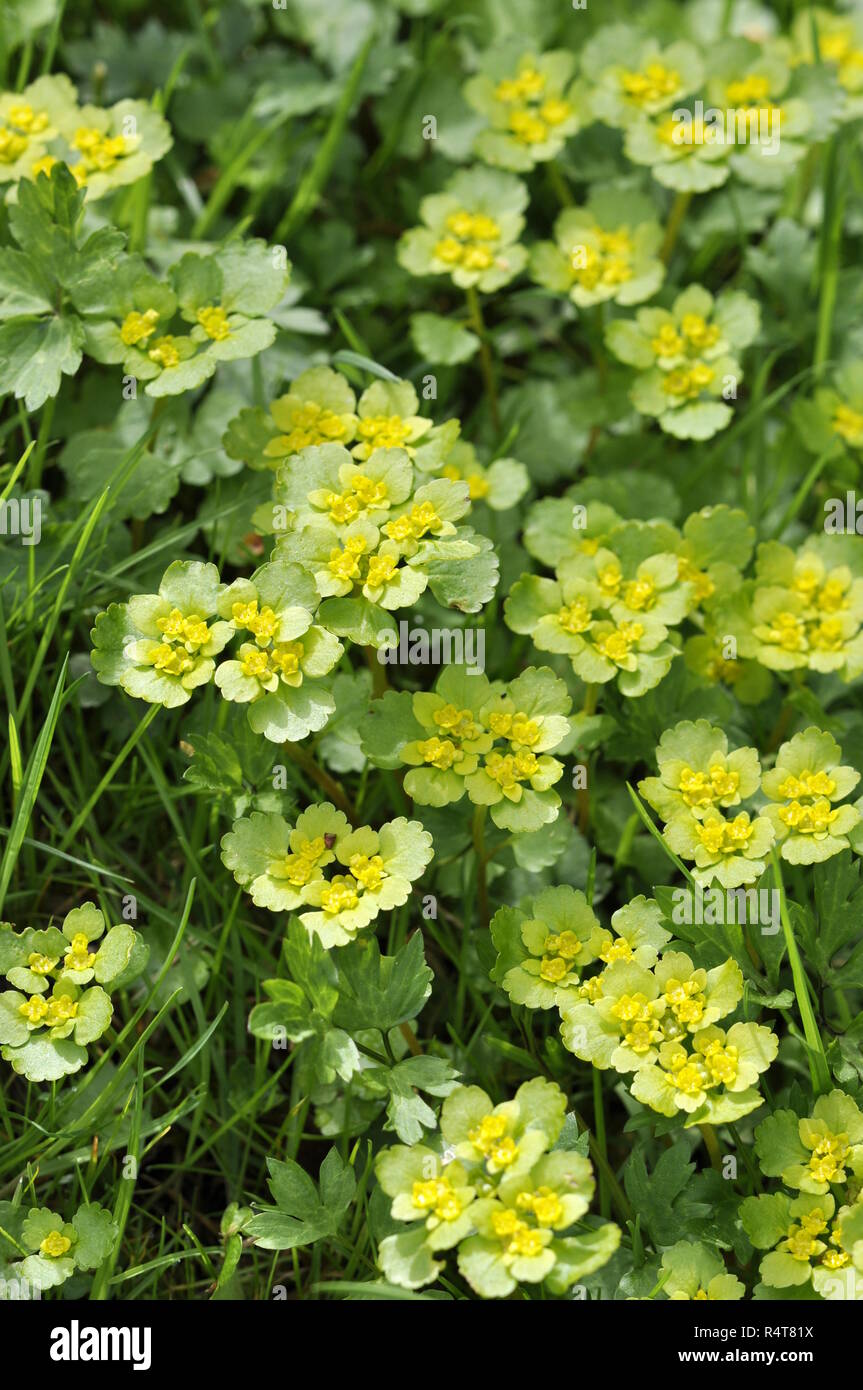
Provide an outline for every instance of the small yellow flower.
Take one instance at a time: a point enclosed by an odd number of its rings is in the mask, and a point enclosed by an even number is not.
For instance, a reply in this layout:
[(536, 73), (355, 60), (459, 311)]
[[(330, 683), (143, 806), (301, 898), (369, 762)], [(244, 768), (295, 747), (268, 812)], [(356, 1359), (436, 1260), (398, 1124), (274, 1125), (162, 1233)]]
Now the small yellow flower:
[(324, 913), (333, 916), (343, 912), (352, 910), (358, 905), (359, 899), (356, 882), (351, 875), (335, 875), (321, 891), (320, 904)]
[(149, 339), (155, 331), (160, 314), (154, 309), (149, 309), (143, 312), (133, 311), (126, 315), (120, 329), (120, 335), (122, 342), (128, 346), (134, 346)]
[(42, 133), (49, 126), (49, 117), (45, 111), (37, 112), (27, 103), (20, 102), (10, 106), (7, 116), (9, 123), (16, 129), (31, 135)]
[[(447, 703), (433, 713), (433, 721), (440, 729), (444, 730), (455, 738), (471, 740), (477, 738), (481, 732), (479, 727), (474, 720), (470, 710), (457, 708), (453, 703)], [(494, 728), (493, 720), (510, 717), (491, 715), (489, 723)]]
[(35, 975), (44, 976), (50, 973), (58, 963), (58, 958), (52, 958), (44, 954), (34, 952), (29, 955), (28, 960), (28, 967)]
[(580, 599), (560, 608), (557, 615), (558, 621), (563, 630), (572, 635), (579, 635), (588, 629), (591, 625), (592, 617), (589, 607), (584, 600)]
[(75, 933), (72, 939), (70, 948), (64, 959), (64, 968), (73, 971), (85, 971), (91, 968), (97, 955), (89, 950), (88, 939), (84, 933)]
[(729, 83), (726, 88), (726, 96), (729, 106), (745, 108), (764, 104), (769, 94), (770, 85), (768, 77), (751, 74), (743, 78)]
[(260, 650), (249, 647), (240, 653), (240, 665), (243, 676), (258, 678), (266, 675), (269, 667), (268, 653), (264, 650)]
[(29, 1023), (38, 1024), (44, 1019), (48, 1012), (48, 1004), (41, 995), (34, 995), (23, 1004), (18, 1006), (18, 1011)]
[(362, 537), (356, 537), (349, 540), (343, 550), (335, 549), (330, 553), (328, 568), (336, 578), (347, 581), (357, 580), (360, 576), (359, 557), (364, 552), (366, 544)]
[(191, 656), (181, 649), (175, 648), (167, 643), (162, 643), (152, 649), (147, 659), (157, 670), (161, 670), (170, 675), (182, 675), (193, 668), (195, 664)]
[(66, 995), (54, 996), (49, 1002), (46, 1022), (48, 1026), (56, 1026), (74, 1019), (78, 1012), (78, 1002)]
[(209, 338), (216, 341), (223, 341), (232, 335), (225, 310), (218, 306), (207, 306), (198, 310), (196, 315), (197, 321), (203, 328)]
[(373, 555), (369, 561), (366, 582), (369, 587), (374, 588), (383, 586), (391, 580), (397, 569), (397, 557), (390, 555)]
[(174, 335), (164, 335), (156, 340), (148, 351), (147, 355), (153, 362), (165, 369), (175, 367), (180, 361), (179, 351), (175, 344)]
[(663, 100), (673, 95), (680, 85), (680, 77), (678, 73), (660, 62), (655, 61), (647, 64), (643, 71), (624, 70), (620, 76), (620, 84), (625, 95), (637, 105), (643, 106)]
[(51, 1231), (42, 1241), (39, 1247), (40, 1253), (50, 1258), (58, 1258), (64, 1255), (71, 1247), (71, 1239), (58, 1231)]
[(461, 755), (455, 744), (449, 739), (441, 739), (436, 735), (417, 744), (418, 750), (424, 762), (440, 770), (449, 770)]
[(368, 891), (374, 891), (379, 888), (383, 880), (387, 876), (385, 867), (381, 856), (376, 854), (370, 857), (362, 854), (357, 854), (352, 856), (349, 862), (349, 869), (354, 878), (359, 883)]
[(602, 636), (597, 643), (597, 649), (601, 655), (614, 663), (619, 663), (625, 660), (629, 655), (632, 647), (644, 634), (645, 629), (641, 623), (629, 623), (623, 622), (615, 630)]
[(651, 341), (651, 347), (657, 357), (669, 358), (680, 354), (684, 348), (684, 342), (672, 323), (664, 323), (656, 335)]
[(694, 313), (684, 314), (681, 324), (681, 330), (686, 339), (695, 347), (700, 350), (714, 346), (720, 335), (718, 325), (708, 325), (702, 316)]
[(28, 140), (26, 136), (17, 134), (4, 127), (0, 127), (0, 163), (14, 164), (28, 148)]
[(844, 403), (836, 407), (832, 421), (832, 430), (854, 447), (860, 447), (863, 442), (863, 414)]

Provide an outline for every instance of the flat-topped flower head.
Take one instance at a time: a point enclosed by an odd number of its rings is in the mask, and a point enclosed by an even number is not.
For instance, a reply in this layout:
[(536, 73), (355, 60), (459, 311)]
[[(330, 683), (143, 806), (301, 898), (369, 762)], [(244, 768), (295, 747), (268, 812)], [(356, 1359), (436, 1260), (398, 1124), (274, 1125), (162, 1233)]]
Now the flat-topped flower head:
[(37, 78), (20, 92), (0, 92), (0, 183), (12, 183), (22, 177), (36, 177), (40, 169), (51, 169), (45, 161), (57, 162), (46, 151), (58, 144), (62, 132), (70, 129), (76, 118), (77, 92), (69, 78), (62, 73)]
[(67, 913), (61, 926), (15, 933), (10, 926), (0, 926), (0, 971), (13, 988), (0, 994), (0, 1049), (15, 1071), (34, 1081), (56, 1079), (80, 1069), (87, 1060), (87, 1044), (97, 1040), (110, 1025), (113, 1009), (107, 987), (127, 969), (139, 937), (129, 925), (121, 924), (107, 930), (103, 913), (90, 902)]
[(476, 1233), (460, 1245), (458, 1253), (459, 1272), (481, 1297), (506, 1298), (520, 1284), (536, 1284), (545, 1280), (551, 1292), (560, 1293), (607, 1261), (619, 1242), (618, 1228), (608, 1224), (583, 1236), (560, 1238), (586, 1212), (595, 1187), (590, 1161), (570, 1151), (543, 1155), (526, 1177), (504, 1180), (494, 1196), (480, 1197), (471, 1212)]
[(512, 630), (530, 635), (538, 650), (560, 653), (574, 657), (584, 650), (594, 623), (602, 618), (606, 604), (599, 586), (583, 576), (582, 571), (569, 560), (562, 563), (554, 580), (534, 575), (523, 575), (510, 591), (505, 604), (505, 620)]
[(646, 614), (637, 619), (605, 617), (592, 624), (589, 641), (572, 657), (573, 670), (588, 684), (604, 684), (615, 679), (621, 694), (635, 699), (657, 685), (667, 673), (678, 650), (667, 641), (668, 629), (656, 618)]
[(357, 398), (344, 376), (328, 366), (310, 367), (296, 378), (287, 393), (271, 403), (269, 414), (245, 410), (237, 418), (237, 452), (231, 436), (225, 440), (230, 452), (255, 467), (279, 468), (282, 462), (311, 447), (336, 443), (350, 450), (356, 460), (364, 461), (378, 449), (403, 449), (421, 468), (433, 471), (438, 468), (459, 435), (459, 422), (453, 418), (438, 426), (418, 413), (419, 401), (414, 387), (407, 381), (376, 381)]
[(125, 99), (106, 109), (95, 105), (78, 106), (76, 93), (67, 77), (40, 78), (21, 94), (23, 99), (3, 110), (7, 97), (0, 98), (0, 121), (6, 120), (14, 130), (25, 133), (29, 141), (26, 166), (17, 172), (34, 179), (57, 163), (64, 163), (90, 202), (146, 176), (172, 146), (171, 130), (163, 115), (147, 101)]
[(733, 141), (729, 164), (733, 173), (747, 184), (767, 188), (783, 186), (806, 151), (814, 120), (814, 109), (805, 92), (797, 94), (792, 68), (777, 44), (770, 51), (766, 47), (737, 43), (719, 52), (711, 63), (705, 104), (724, 113), (726, 128)]
[(482, 674), (455, 665), (444, 670), (434, 692), (420, 692), (404, 700), (404, 731), (398, 741), (398, 756), (413, 769), (405, 777), (405, 788), (420, 804), (447, 805), (467, 794), (474, 804), (489, 806), (495, 825), (517, 832), (537, 828), (556, 818), (560, 800), (552, 788), (564, 771), (561, 762), (549, 755), (569, 733), (568, 713), (570, 702), (562, 682), (545, 668), (529, 668), (509, 684), (489, 683)]
[(767, 1176), (780, 1177), (786, 1186), (808, 1193), (825, 1194), (833, 1186), (845, 1184), (852, 1178), (863, 1178), (863, 1116), (854, 1100), (839, 1089), (818, 1097), (810, 1116), (801, 1118), (791, 1110), (777, 1110), (759, 1125), (755, 1132), (755, 1141), (761, 1169)]
[(566, 1000), (561, 1005), (561, 1036), (565, 1046), (578, 1057), (601, 1069), (613, 1068), (626, 1072), (650, 1065), (656, 1058), (658, 1048), (665, 1038), (664, 1021), (667, 1005), (652, 971), (632, 960), (618, 959), (604, 969), (593, 988), (582, 988), (582, 998), (577, 1001)]
[(733, 141), (728, 138), (724, 121), (716, 122), (703, 116), (696, 107), (683, 106), (671, 114), (664, 112), (651, 118), (643, 118), (629, 125), (626, 131), (624, 146), (625, 155), (634, 164), (649, 167), (652, 176), (659, 183), (679, 193), (704, 193), (721, 187), (728, 180), (730, 172), (730, 156), (734, 148)]
[(545, 1281), (552, 1293), (562, 1293), (577, 1280), (608, 1261), (619, 1243), (620, 1231), (610, 1223), (569, 1238), (563, 1234), (584, 1217), (595, 1187), (590, 1161), (573, 1151), (549, 1152), (563, 1127), (567, 1098), (555, 1084), (538, 1077), (521, 1085), (512, 1100), (496, 1105), (480, 1087), (457, 1085), (446, 1098), (440, 1116), (440, 1134), (427, 1144), (393, 1146), (378, 1153), (375, 1166), (378, 1181), (391, 1202), (391, 1217), (406, 1227), (379, 1242), (378, 1263), (387, 1280), (405, 1288), (419, 1288), (435, 1279), (445, 1266), (440, 1254), (457, 1247), (459, 1272), (480, 1297), (506, 1297), (520, 1283)]
[(761, 768), (757, 750), (746, 747), (729, 752), (726, 734), (705, 720), (680, 722), (662, 734), (656, 755), (660, 776), (643, 779), (639, 784), (639, 792), (666, 822), (681, 812), (689, 812), (701, 820), (710, 809), (726, 810), (740, 805), (758, 791)]
[(842, 1246), (842, 1222), (847, 1209), (837, 1213), (833, 1194), (801, 1195), (792, 1200), (785, 1192), (746, 1197), (740, 1207), (740, 1218), (747, 1235), (757, 1249), (770, 1251), (761, 1260), (759, 1273), (763, 1284), (772, 1289), (783, 1290), (813, 1282), (816, 1291), (823, 1290), (836, 1273), (851, 1264), (851, 1255)]
[(241, 579), (224, 589), (218, 601), (218, 611), (239, 632), (248, 635), (232, 659), (221, 662), (215, 673), (215, 683), (226, 699), (247, 705), (251, 729), (275, 742), (296, 741), (325, 725), (336, 705), (330, 692), (321, 682), (341, 659), (344, 649), (337, 637), (312, 620), (319, 601), (313, 579), (300, 567), (278, 557), (255, 572), (251, 579)]
[(441, 193), (427, 196), (420, 204), (421, 225), (403, 234), (397, 249), (398, 262), (413, 275), (447, 274), (458, 287), (465, 289), (475, 287), (487, 294), (501, 288), (523, 270), (527, 257), (526, 249), (517, 243), (524, 224), (523, 211), (527, 202), (526, 186), (514, 175), (477, 165), (456, 173)]
[(670, 934), (662, 925), (662, 911), (654, 900), (638, 895), (620, 908), (611, 916), (611, 930), (602, 928), (594, 939), (599, 962), (605, 967), (619, 961), (630, 962), (648, 969), (655, 965), (660, 951), (670, 938)]
[(275, 495), (277, 500), (286, 507), (299, 527), (319, 523), (330, 524), (337, 532), (359, 520), (378, 525), (387, 521), (398, 507), (410, 498), (414, 488), (414, 472), (408, 454), (400, 447), (381, 447), (365, 456), (365, 461), (359, 464), (342, 445), (308, 446), (280, 470)]
[(292, 826), (276, 813), (253, 812), (250, 816), (236, 821), (221, 843), (222, 860), (240, 885), (248, 891), (256, 905), (274, 911), (295, 911), (304, 901), (303, 893), (308, 884), (323, 877), (323, 870), (335, 861), (335, 846), (351, 832), (347, 817), (330, 803), (307, 807)]
[(753, 1023), (735, 1023), (726, 1031), (714, 1025), (703, 1028), (694, 1034), (660, 1043), (654, 1064), (638, 1069), (631, 1085), (632, 1096), (654, 1110), (671, 1118), (682, 1112), (687, 1116), (685, 1127), (701, 1123), (719, 1124), (749, 1113), (763, 1102), (757, 1087), (758, 1077), (768, 1069), (778, 1050), (778, 1038), (767, 1027)]
[(484, 163), (519, 172), (527, 172), (537, 164), (557, 157), (569, 137), (579, 129), (583, 112), (583, 91), (571, 81), (576, 60), (571, 53), (561, 50), (538, 54), (523, 51), (520, 41), (489, 50), (481, 59), (480, 71), (465, 84), (464, 95), (469, 105), (484, 118), (485, 124), (475, 140), (474, 151)]
[(315, 934), (326, 948), (345, 945), (380, 914), (406, 902), (412, 886), (432, 857), (432, 839), (419, 822), (398, 818), (375, 830), (368, 826), (352, 829), (343, 813), (327, 802), (303, 812), (293, 828), (279, 814), (256, 812), (235, 822), (230, 833), (222, 839), (222, 859), (237, 881), (250, 892), (254, 903), (274, 911), (300, 911), (299, 916), (311, 936)]
[(361, 394), (357, 409), (356, 440), (351, 451), (356, 460), (365, 461), (378, 449), (402, 449), (423, 469), (433, 469), (442, 462), (458, 435), (458, 422), (453, 419), (436, 428), (430, 418), (418, 414), (419, 400), (413, 385), (406, 381), (376, 381)]
[(451, 1159), (445, 1163), (439, 1153), (421, 1144), (409, 1146), (398, 1145), (381, 1150), (376, 1158), (375, 1172), (382, 1189), (392, 1200), (391, 1215), (394, 1220), (422, 1225), (424, 1241), (430, 1251), (449, 1250), (471, 1232), (473, 1222), (470, 1207), (477, 1194), (463, 1165)]
[(603, 932), (583, 893), (568, 886), (546, 888), (535, 899), (520, 906), (500, 908), (491, 921), (492, 938), (498, 951), (498, 959), (492, 975), (514, 1002), (532, 1008), (551, 1008), (568, 998), (577, 999), (582, 970), (597, 959), (597, 947), (609, 934)]
[(742, 376), (740, 365), (731, 353), (749, 346), (759, 330), (758, 303), (739, 292), (726, 292), (716, 299), (703, 287), (693, 284), (677, 296), (671, 309), (640, 308), (632, 320), (618, 319), (609, 324), (605, 336), (608, 347), (616, 357), (637, 371), (629, 396), (639, 413), (656, 418), (663, 430), (679, 438), (706, 439), (729, 424), (732, 413), (722, 396), (729, 381), (739, 382)]
[(121, 686), (129, 695), (171, 708), (188, 702), (194, 689), (211, 681), (215, 670), (214, 657), (223, 649), (235, 631), (230, 623), (217, 618), (218, 602), (223, 589), (215, 566), (198, 561), (174, 561), (165, 572), (157, 594), (134, 595), (124, 604), (114, 604), (98, 616), (91, 635), (95, 646), (91, 660), (101, 683)]
[(728, 1273), (720, 1256), (700, 1242), (681, 1240), (662, 1253), (661, 1270), (668, 1275), (663, 1284), (662, 1291), (666, 1298), (675, 1301), (737, 1301), (744, 1297), (746, 1290), (740, 1280)]
[(273, 436), (263, 451), (269, 466), (275, 468), (284, 459), (309, 447), (330, 443), (350, 445), (356, 434), (356, 397), (345, 377), (330, 367), (318, 366), (306, 370), (297, 377), (286, 394), (271, 403), (270, 412), (274, 424), (280, 432)]
[(731, 959), (709, 970), (694, 966), (691, 958), (683, 952), (665, 952), (653, 972), (666, 1008), (663, 1018), (666, 1037), (673, 1040), (684, 1032), (697, 1033), (713, 1024), (733, 1011), (743, 996), (743, 977), (739, 966)]
[[(568, 655), (576, 674), (589, 684), (616, 681), (622, 694), (633, 698), (642, 695), (665, 677), (678, 648), (668, 641), (668, 626), (682, 621), (692, 605), (693, 587), (680, 575), (679, 560), (672, 547), (678, 545), (678, 532), (663, 523), (618, 523), (610, 509), (608, 519), (594, 508), (595, 522), (603, 533), (560, 557), (556, 543), (548, 562), (558, 564), (555, 580), (524, 574), (511, 589), (503, 611), (507, 625), (517, 632), (530, 634), (540, 649)], [(534, 547), (542, 545), (538, 530)]]
[(809, 538), (798, 550), (774, 541), (758, 546), (755, 578), (717, 608), (716, 619), (736, 639), (741, 657), (754, 658), (769, 669), (782, 672), (809, 669), (822, 674), (837, 673), (844, 682), (863, 672), (863, 571), (855, 537), (827, 533)]
[[(388, 612), (413, 605), (428, 586), (447, 602), (456, 577), (464, 572), (464, 560), (485, 554), (468, 589), (476, 590), (475, 600), (461, 584), (457, 606), (479, 609), (493, 591), (498, 569), (489, 540), (458, 524), (472, 506), (467, 484), (444, 477), (430, 479), (413, 461), (405, 448), (378, 448), (360, 463), (341, 445), (310, 446), (279, 469), (275, 490), (276, 506), (267, 511), (282, 514), (277, 552), (285, 560), (301, 565), (314, 579), (321, 599), (345, 599), (345, 603), (325, 604), (319, 617), (331, 631), (366, 646), (392, 646), (387, 636), (393, 629)], [(447, 427), (427, 448), (440, 452)], [(446, 585), (445, 596), (437, 586)]]
[(458, 1086), (445, 1100), (439, 1120), (442, 1136), (469, 1173), (475, 1172), (474, 1183), (482, 1194), (484, 1181), (494, 1185), (506, 1178), (509, 1182), (529, 1172), (540, 1156), (553, 1146), (562, 1128), (567, 1100), (556, 1084), (537, 1078), (519, 1087), (513, 1100), (494, 1105), (486, 1093), (476, 1086)]
[(715, 882), (728, 890), (756, 881), (766, 869), (766, 859), (774, 842), (774, 831), (771, 821), (763, 814), (754, 816), (745, 810), (727, 816), (713, 806), (696, 815), (693, 810), (681, 811), (674, 815), (663, 831), (663, 836), (670, 848), (684, 860), (694, 862), (693, 876), (697, 883), (705, 887)]
[(848, 835), (860, 824), (860, 811), (850, 804), (838, 805), (858, 784), (861, 775), (853, 767), (841, 765), (842, 750), (830, 734), (811, 726), (782, 745), (778, 751), (774, 768), (764, 774), (761, 787), (771, 803), (762, 812), (773, 825), (776, 841), (781, 847), (782, 857), (792, 863), (810, 864), (823, 861), (849, 847)]
[(95, 1270), (114, 1248), (119, 1233), (109, 1211), (96, 1204), (88, 1203), (79, 1207), (69, 1221), (49, 1207), (18, 1208), (4, 1202), (4, 1236), (11, 1238), (13, 1250), (24, 1257), (3, 1265), (4, 1280), (8, 1280), (5, 1297), (10, 1297), (10, 1285), (14, 1290), (17, 1281), (30, 1290), (29, 1297), (41, 1297), (44, 1292), (61, 1286), (77, 1271)]
[(596, 193), (584, 209), (566, 209), (557, 218), (554, 228), (554, 242), (539, 242), (531, 249), (530, 274), (539, 284), (568, 296), (577, 307), (586, 308), (609, 301), (624, 305), (638, 304), (652, 297), (661, 284), (665, 273), (663, 264), (657, 255), (663, 236), (650, 201), (629, 195)]
[(613, 127), (625, 127), (642, 118), (680, 105), (682, 98), (700, 85), (703, 69), (701, 57), (694, 45), (683, 40), (663, 48), (658, 41), (629, 25), (615, 24), (604, 26), (587, 42), (582, 51), (582, 70), (591, 87), (590, 102), (595, 119)]

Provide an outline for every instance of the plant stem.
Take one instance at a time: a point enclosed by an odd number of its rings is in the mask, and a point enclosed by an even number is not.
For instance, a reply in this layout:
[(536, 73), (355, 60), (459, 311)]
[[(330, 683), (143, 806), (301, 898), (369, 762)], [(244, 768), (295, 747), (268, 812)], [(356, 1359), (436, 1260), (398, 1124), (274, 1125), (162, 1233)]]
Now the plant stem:
[(704, 1140), (713, 1168), (721, 1174), (722, 1170), (722, 1159), (714, 1128), (711, 1124), (705, 1123), (698, 1126)]
[(817, 368), (827, 361), (830, 351), (832, 324), (838, 288), (839, 257), (845, 196), (845, 185), (839, 170), (839, 154), (838, 137), (834, 135), (828, 146), (824, 180), (824, 213), (817, 271), (820, 282), (817, 329), (813, 365)]
[(489, 908), (486, 871), (487, 861), (487, 856), (485, 848), (484, 827), (487, 807), (483, 805), (477, 805), (474, 812), (473, 823), (473, 844), (476, 858), (477, 870), (477, 902), (480, 921), (483, 926), (487, 926), (489, 919)]
[(693, 196), (691, 192), (678, 192), (673, 203), (666, 228), (666, 232), (660, 254), (662, 261), (668, 264), (684, 220)]
[(421, 1047), (414, 1032), (409, 1023), (404, 1022), (399, 1025), (399, 1030), (408, 1045), (410, 1052), (415, 1056), (419, 1056), (423, 1055)]
[(35, 449), (30, 458), (29, 473), (29, 485), (32, 490), (40, 488), (44, 459), (50, 437), (56, 403), (56, 397), (48, 397), (43, 407), (40, 420), (38, 436)]
[(491, 354), (487, 332), (482, 313), (479, 297), (475, 287), (471, 286), (466, 289), (466, 297), (470, 323), (480, 340), (480, 363), (493, 426), (496, 432), (500, 432), (501, 425), (498, 400)]
[(574, 198), (560, 170), (555, 161), (551, 160), (547, 163), (546, 168), (549, 183), (559, 203), (565, 208), (573, 205)]
[(336, 806), (343, 810), (353, 824), (354, 818), (354, 811), (351, 803), (340, 783), (316, 763), (312, 755), (298, 743), (287, 741), (282, 745), (287, 756), (303, 770), (323, 790)]
[(782, 926), (792, 974), (796, 998), (807, 1048), (808, 1060), (814, 1095), (818, 1096), (829, 1091), (831, 1084), (830, 1073), (823, 1042), (815, 1019), (809, 992), (809, 983), (804, 970), (788, 912), (779, 859), (773, 850), (771, 854), (776, 885), (780, 895), (780, 907)]
[[(596, 1140), (597, 1145), (607, 1163), (607, 1148), (601, 1071), (593, 1066), (593, 1085), (594, 1121)], [(606, 1178), (605, 1169), (601, 1167), (599, 1174), (599, 1192), (600, 1212), (603, 1217), (611, 1216), (610, 1195)]]
[(614, 1203), (622, 1220), (626, 1223), (634, 1220), (634, 1212), (606, 1157), (583, 1118), (575, 1109), (572, 1113), (582, 1132), (588, 1132), (590, 1154), (597, 1167), (605, 1177)]
[(372, 677), (373, 693), (374, 697), (380, 697), (390, 689), (390, 685), (384, 664), (378, 660), (377, 650), (372, 647), (364, 647), (365, 659)]

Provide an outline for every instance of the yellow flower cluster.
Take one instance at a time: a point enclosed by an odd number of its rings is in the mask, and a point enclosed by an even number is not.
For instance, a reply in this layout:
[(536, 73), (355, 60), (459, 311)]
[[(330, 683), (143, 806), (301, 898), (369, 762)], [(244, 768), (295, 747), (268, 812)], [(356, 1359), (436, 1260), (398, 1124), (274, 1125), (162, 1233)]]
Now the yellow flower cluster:
[(530, 66), (521, 70), (517, 77), (500, 81), (495, 88), (496, 99), (511, 108), (508, 113), (508, 125), (510, 133), (521, 143), (527, 146), (544, 143), (552, 132), (574, 114), (572, 104), (563, 98), (546, 95), (546, 75)]
[(500, 227), (494, 219), (483, 213), (472, 213), (462, 208), (448, 216), (445, 224), (448, 235), (439, 239), (434, 248), (435, 256), (449, 266), (460, 266), (468, 270), (486, 270), (494, 264), (495, 248), (500, 239)]

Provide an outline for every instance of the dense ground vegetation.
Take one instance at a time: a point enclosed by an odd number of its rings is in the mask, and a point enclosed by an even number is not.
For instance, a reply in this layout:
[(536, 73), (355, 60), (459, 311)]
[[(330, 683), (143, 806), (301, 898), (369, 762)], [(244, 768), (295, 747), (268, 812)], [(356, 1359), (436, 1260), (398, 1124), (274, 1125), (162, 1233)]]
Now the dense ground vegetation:
[(7, 0), (0, 21), (0, 682), (6, 714), (0, 766), (0, 1291), (56, 1299), (849, 1299), (863, 1276), (863, 796), (863, 508), (856, 501), (862, 447), (863, 21), (859, 11), (739, 0), (557, 6), (538, 0), (221, 0), (183, 5)]

